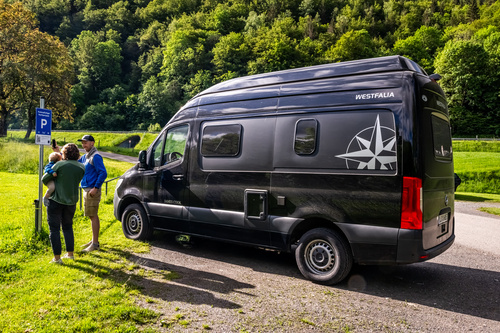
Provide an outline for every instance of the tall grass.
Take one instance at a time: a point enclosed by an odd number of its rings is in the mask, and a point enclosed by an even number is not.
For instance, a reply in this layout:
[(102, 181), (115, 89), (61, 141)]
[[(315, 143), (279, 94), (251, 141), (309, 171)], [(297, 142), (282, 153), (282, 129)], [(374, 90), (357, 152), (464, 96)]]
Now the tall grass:
[[(95, 145), (99, 149), (105, 151), (110, 151), (137, 157), (139, 151), (147, 149), (157, 136), (159, 133), (141, 132), (97, 132), (93, 131), (83, 132), (75, 132), (53, 131), (51, 137), (57, 141), (58, 145), (62, 146), (67, 143), (78, 143), (77, 140), (82, 138), (86, 134), (92, 134), (96, 141)], [(3, 140), (12, 141), (17, 141), (27, 143), (35, 143), (35, 132), (31, 133), (29, 139), (24, 139), (26, 132), (22, 131), (9, 131), (7, 137)], [(138, 144), (133, 148), (127, 148), (117, 147), (121, 144), (127, 141), (134, 136), (138, 136), (141, 138)]]
[[(0, 139), (0, 171), (27, 174), (38, 174), (39, 166), (39, 145), (10, 140)], [(113, 178), (121, 175), (134, 164), (119, 162), (105, 158), (105, 164), (108, 174), (108, 178)], [(44, 152), (43, 167), (48, 163), (48, 156), (52, 151), (49, 147), (44, 147)]]
[[(4, 171), (16, 173), (34, 174), (38, 173), (39, 161), (39, 146), (34, 144), (28, 144), (20, 142), (10, 142), (0, 141), (0, 171)], [(49, 152), (45, 149), (46, 151), (44, 155), (44, 164), (48, 164), (48, 158)]]
[(493, 152), (500, 153), (500, 140), (494, 141), (490, 141), (468, 140), (453, 140), (453, 148), (454, 152)]

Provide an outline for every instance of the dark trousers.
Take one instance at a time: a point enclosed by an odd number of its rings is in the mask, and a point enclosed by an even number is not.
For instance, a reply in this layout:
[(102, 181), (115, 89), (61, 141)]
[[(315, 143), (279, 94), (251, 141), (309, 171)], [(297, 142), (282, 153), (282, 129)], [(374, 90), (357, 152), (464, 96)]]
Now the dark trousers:
[(60, 234), (60, 229), (62, 228), (67, 252), (74, 252), (74, 246), (73, 219), (76, 209), (76, 205), (66, 205), (60, 204), (53, 200), (49, 200), (49, 204), (47, 208), (47, 218), (50, 231), (50, 240), (54, 256), (55, 255), (61, 255), (62, 249)]

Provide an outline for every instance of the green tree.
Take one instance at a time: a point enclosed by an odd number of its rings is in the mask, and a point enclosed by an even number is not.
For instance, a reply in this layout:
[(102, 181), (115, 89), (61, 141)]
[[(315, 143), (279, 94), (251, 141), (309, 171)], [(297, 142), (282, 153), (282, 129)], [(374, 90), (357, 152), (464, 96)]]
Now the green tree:
[[(121, 46), (113, 40), (106, 40), (106, 35), (102, 33), (95, 34), (89, 31), (83, 31), (71, 44), (71, 52), (75, 60), (78, 74), (79, 85), (89, 105), (98, 100), (99, 95), (104, 89), (112, 87), (120, 83), (121, 73), (121, 62), (123, 58), (121, 54)], [(113, 35), (109, 31), (108, 35)]]
[(221, 37), (219, 41), (213, 49), (213, 55), (212, 63), (214, 64), (217, 75), (222, 75), (228, 72), (233, 72), (240, 76), (245, 75), (247, 71), (247, 64), (250, 59), (251, 51), (248, 45), (246, 44), (244, 34), (231, 32), (230, 34)]
[(434, 66), (433, 66), (435, 55), (438, 49), (442, 48), (445, 44), (442, 40), (442, 34), (437, 28), (423, 26), (413, 35), (403, 40), (399, 40), (395, 43), (393, 51), (397, 54), (407, 57), (413, 60), (423, 67), (427, 72), (432, 73), (434, 72)]
[(198, 29), (186, 29), (182, 28), (173, 32), (165, 46), (162, 70), (160, 74), (166, 81), (177, 80), (183, 85), (189, 82), (199, 70), (212, 70), (212, 49), (218, 41), (220, 36), (217, 32)]
[(53, 117), (56, 121), (61, 117), (71, 118), (72, 106), (69, 99), (69, 91), (72, 78), (72, 63), (66, 48), (58, 39), (40, 31), (36, 28), (37, 24), (33, 13), (27, 10), (19, 3), (10, 5), (0, 0), (0, 136), (6, 136), (9, 118), (14, 111), (26, 119), (28, 126), (27, 137), (29, 135), (34, 125), (35, 108), (38, 106), (39, 96), (45, 96), (47, 105), (53, 110)]
[(335, 62), (346, 61), (374, 57), (376, 54), (375, 44), (367, 31), (365, 29), (356, 31), (353, 30), (346, 33), (337, 41), (335, 45), (328, 50), (325, 54), (326, 58)]
[(141, 122), (147, 127), (147, 125), (158, 123), (162, 126), (173, 116), (183, 103), (182, 94), (182, 87), (179, 81), (175, 80), (171, 80), (163, 82), (152, 76), (145, 84), (142, 91), (138, 97), (138, 106), (140, 109), (143, 117)]
[(309, 58), (299, 46), (304, 33), (298, 26), (293, 18), (289, 17), (282, 17), (276, 20), (270, 28), (264, 26), (257, 30), (249, 39), (248, 43), (252, 48), (253, 58), (256, 60), (251, 60), (248, 64), (248, 73), (253, 74), (281, 70), (292, 68), (301, 67), (305, 59)]
[(436, 71), (443, 76), (440, 82), (448, 97), (451, 121), (454, 133), (465, 135), (475, 135), (483, 133), (491, 134), (498, 130), (498, 114), (497, 110), (499, 106), (498, 85), (498, 73), (491, 75), (494, 70), (491, 65), (490, 57), (482, 45), (473, 41), (449, 41), (443, 50), (438, 55), (435, 63)]

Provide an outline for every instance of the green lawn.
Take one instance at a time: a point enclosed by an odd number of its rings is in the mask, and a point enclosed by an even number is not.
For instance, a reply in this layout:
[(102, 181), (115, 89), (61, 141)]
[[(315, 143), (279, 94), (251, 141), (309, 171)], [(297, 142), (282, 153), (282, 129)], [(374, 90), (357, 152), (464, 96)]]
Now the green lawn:
[(500, 171), (500, 153), (490, 152), (454, 152), (454, 164), (455, 172), (459, 173), (474, 172), (480, 171), (481, 172), (491, 172)]
[(462, 184), (458, 187), (458, 191), (463, 192), (483, 193), (500, 194), (500, 152), (454, 152), (454, 164), (455, 172), (459, 175), (462, 180)]

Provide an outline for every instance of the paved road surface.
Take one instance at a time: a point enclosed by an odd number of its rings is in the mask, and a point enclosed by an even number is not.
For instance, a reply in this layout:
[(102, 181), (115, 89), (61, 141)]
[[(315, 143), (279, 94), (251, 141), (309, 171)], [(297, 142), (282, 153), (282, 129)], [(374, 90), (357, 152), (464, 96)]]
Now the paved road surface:
[[(138, 162), (138, 158), (136, 157), (135, 157), (124, 155), (108, 152), (99, 151), (99, 154), (104, 157), (121, 161), (132, 163), (134, 163), (134, 164)], [(82, 149), (80, 149), (80, 153), (83, 154), (86, 152)]]
[(482, 215), (465, 213), (461, 213), (460, 209), (464, 204), (458, 202), (454, 219), (457, 221), (455, 229), (456, 239), (456, 243), (465, 246), (482, 251), (486, 251), (500, 256), (500, 218), (493, 216), (487, 217)]

